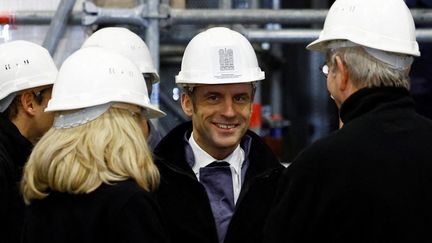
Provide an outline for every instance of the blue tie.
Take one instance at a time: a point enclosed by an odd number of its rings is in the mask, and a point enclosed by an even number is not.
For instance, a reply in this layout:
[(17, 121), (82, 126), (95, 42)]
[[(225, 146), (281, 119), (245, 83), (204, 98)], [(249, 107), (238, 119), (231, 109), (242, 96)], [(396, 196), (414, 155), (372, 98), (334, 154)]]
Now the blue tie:
[(215, 161), (206, 166), (207, 167), (200, 168), (200, 181), (204, 186), (210, 201), (211, 206), (217, 229), (219, 240), (220, 243), (224, 242), (225, 235), (234, 210), (234, 200), (232, 176), (230, 168), (228, 163), (224, 161), (219, 162)]

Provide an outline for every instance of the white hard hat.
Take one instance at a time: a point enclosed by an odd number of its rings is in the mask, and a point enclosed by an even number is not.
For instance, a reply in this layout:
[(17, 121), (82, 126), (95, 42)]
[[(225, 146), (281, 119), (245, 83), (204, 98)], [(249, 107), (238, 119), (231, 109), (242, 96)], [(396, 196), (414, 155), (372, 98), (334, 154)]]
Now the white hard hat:
[[(27, 41), (17, 40), (9, 42), (0, 45), (0, 110), (4, 111), (10, 104), (17, 91), (53, 84), (57, 74), (57, 68), (52, 58), (47, 50), (41, 46)], [(4, 100), (8, 100), (8, 102), (3, 102)]]
[(382, 51), (402, 54), (414, 56), (420, 56), (419, 47), (416, 41), (415, 28), (414, 22), (410, 11), (403, 0), (336, 0), (329, 10), (322, 30), (318, 39), (308, 45), (306, 49), (325, 52), (328, 48), (327, 44), (331, 41), (336, 40), (347, 40), (360, 45)]
[(256, 55), (251, 44), (244, 36), (237, 32), (224, 27), (214, 27), (196, 35), (189, 43), (186, 48), (182, 59), (181, 70), (176, 77), (176, 83), (180, 85), (201, 84), (224, 84), (252, 82), (265, 79), (265, 73), (259, 68)]
[(150, 75), (153, 84), (159, 82), (160, 78), (154, 65), (148, 48), (144, 41), (138, 35), (126, 28), (120, 27), (107, 27), (99, 30), (95, 32), (83, 43), (82, 47), (87, 47), (96, 46), (110, 49), (123, 55), (128, 58), (137, 65), (139, 69), (142, 73)]
[(104, 48), (94, 47), (80, 49), (67, 58), (60, 68), (57, 78), (53, 87), (52, 96), (45, 111), (60, 111), (80, 109), (103, 105), (104, 104), (117, 102), (137, 105), (143, 108), (146, 112), (146, 118), (154, 118), (163, 116), (166, 114), (150, 104), (145, 81), (142, 74), (132, 62), (124, 56)]

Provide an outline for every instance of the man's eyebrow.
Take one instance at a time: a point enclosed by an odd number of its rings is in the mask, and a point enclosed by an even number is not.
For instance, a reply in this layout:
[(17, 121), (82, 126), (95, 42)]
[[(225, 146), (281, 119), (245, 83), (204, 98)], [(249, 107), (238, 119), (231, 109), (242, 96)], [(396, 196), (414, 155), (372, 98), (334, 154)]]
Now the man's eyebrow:
[(207, 91), (209, 92), (205, 92), (204, 95), (221, 95), (222, 93), (221, 92), (213, 91)]

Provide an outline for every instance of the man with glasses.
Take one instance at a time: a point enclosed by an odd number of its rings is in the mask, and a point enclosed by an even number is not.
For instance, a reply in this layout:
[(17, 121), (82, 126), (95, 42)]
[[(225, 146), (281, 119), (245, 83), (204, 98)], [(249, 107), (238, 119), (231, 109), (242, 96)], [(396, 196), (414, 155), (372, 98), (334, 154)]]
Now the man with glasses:
[(54, 114), (43, 112), (51, 96), (52, 87), (57, 73), (57, 69), (48, 51), (42, 47), (33, 43), (25, 41), (13, 41), (0, 45), (0, 218), (3, 222), (0, 228), (0, 242), (20, 242), (20, 236), (24, 212), (24, 203), (19, 190), (19, 182), (22, 176), (22, 169), (30, 154), (33, 146), (52, 125)]
[(265, 228), (265, 242), (273, 243), (286, 242), (432, 242), (430, 231), (432, 227), (432, 121), (416, 113), (413, 100), (409, 92), (409, 73), (414, 56), (420, 55), (415, 33), (415, 25), (410, 11), (402, 0), (377, 1), (373, 0), (337, 0), (330, 9), (319, 39), (308, 45), (308, 49), (326, 53), (326, 63), (322, 70), (326, 76), (327, 88), (339, 109), (339, 114), (343, 124), (339, 130), (316, 142), (300, 154), (285, 171), (278, 189), (278, 194)]

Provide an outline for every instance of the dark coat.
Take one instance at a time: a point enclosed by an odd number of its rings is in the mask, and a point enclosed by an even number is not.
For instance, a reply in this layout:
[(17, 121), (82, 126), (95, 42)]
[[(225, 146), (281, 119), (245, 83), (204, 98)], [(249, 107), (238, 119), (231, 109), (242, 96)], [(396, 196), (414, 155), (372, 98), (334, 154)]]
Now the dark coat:
[(156, 146), (160, 141), (162, 139), (162, 135), (161, 133), (156, 127), (151, 120), (147, 120), (147, 122), (149, 129), (149, 133), (147, 138), (147, 142), (150, 150), (153, 151)]
[(432, 148), (432, 121), (417, 114), (414, 110), (414, 103), (407, 90), (402, 88), (366, 88), (356, 92), (345, 101), (341, 108), (340, 115), (344, 124), (343, 128), (313, 144), (302, 153), (298, 157), (284, 173), (281, 185), (278, 191), (277, 201), (270, 215), (265, 231), (265, 238), (267, 243), (288, 242), (364, 242), (432, 242)]
[(20, 192), (19, 185), (22, 175), (22, 169), (30, 154), (31, 153), (32, 145), (25, 137), (23, 137), (18, 129), (7, 117), (0, 113), (0, 218), (2, 222), (2, 226), (0, 228), (0, 242), (11, 243), (20, 242), (21, 232), (25, 206), (22, 196)]
[(108, 243), (127, 242), (166, 243), (167, 240), (158, 208), (150, 194), (140, 187), (133, 180), (128, 180), (109, 185), (103, 184), (93, 192), (88, 194), (75, 195), (64, 193), (53, 192), (47, 197), (41, 200), (34, 200), (29, 207), (24, 229), (24, 243), (48, 243), (52, 242), (73, 243), (86, 243), (101, 242)]
[[(186, 131), (191, 131), (192, 125), (190, 121), (173, 129), (168, 135), (164, 137), (155, 150), (156, 159), (161, 175), (161, 184), (156, 193), (159, 204), (168, 227), (169, 232), (174, 242), (203, 243), (218, 243), (218, 238), (209, 200), (204, 187), (197, 179), (192, 169), (185, 159), (185, 147), (188, 142), (184, 139)], [(283, 168), (268, 146), (264, 144), (260, 138), (249, 130), (246, 134), (252, 138), (249, 156), (249, 165), (236, 207), (225, 238), (225, 242), (246, 242), (251, 243), (260, 241), (262, 237), (262, 228), (274, 195), (277, 181)]]

